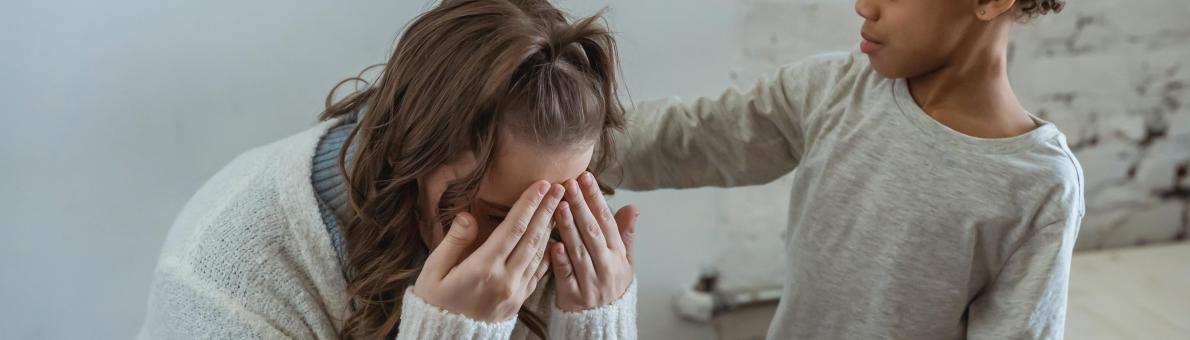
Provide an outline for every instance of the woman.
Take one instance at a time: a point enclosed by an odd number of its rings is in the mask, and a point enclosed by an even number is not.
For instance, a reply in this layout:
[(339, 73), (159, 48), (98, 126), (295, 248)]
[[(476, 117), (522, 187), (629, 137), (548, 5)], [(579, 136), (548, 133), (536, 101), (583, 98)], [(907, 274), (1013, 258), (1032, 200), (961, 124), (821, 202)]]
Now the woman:
[[(612, 215), (591, 173), (603, 168), (609, 154), (594, 156), (596, 147), (610, 151), (610, 133), (623, 125), (622, 109), (616, 97), (614, 40), (593, 16), (573, 23), (545, 0), (445, 0), (409, 25), (376, 83), (331, 105), (322, 113), (323, 122), (314, 128), (241, 155), (207, 182), (183, 209), (169, 235), (157, 269), (142, 338), (533, 338), (635, 338), (635, 289), (630, 258), (635, 209), (629, 206)], [(560, 242), (548, 238), (555, 225)], [(544, 280), (551, 263), (554, 273)]]

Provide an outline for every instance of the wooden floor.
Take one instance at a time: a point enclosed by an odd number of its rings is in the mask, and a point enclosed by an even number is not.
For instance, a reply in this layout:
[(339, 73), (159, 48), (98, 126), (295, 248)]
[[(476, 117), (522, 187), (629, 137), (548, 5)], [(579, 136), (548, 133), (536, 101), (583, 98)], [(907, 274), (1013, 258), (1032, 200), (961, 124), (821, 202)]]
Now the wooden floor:
[[(1135, 339), (1156, 340), (1190, 340), (1190, 242), (1176, 244), (1148, 246), (1115, 250), (1077, 253), (1073, 259), (1068, 306), (1066, 339), (1079, 340)], [(763, 339), (775, 307), (774, 305), (749, 307), (718, 317), (714, 323), (721, 339)]]
[(1067, 339), (1190, 339), (1190, 243), (1168, 244), (1076, 254), (1072, 267), (1067, 322)]

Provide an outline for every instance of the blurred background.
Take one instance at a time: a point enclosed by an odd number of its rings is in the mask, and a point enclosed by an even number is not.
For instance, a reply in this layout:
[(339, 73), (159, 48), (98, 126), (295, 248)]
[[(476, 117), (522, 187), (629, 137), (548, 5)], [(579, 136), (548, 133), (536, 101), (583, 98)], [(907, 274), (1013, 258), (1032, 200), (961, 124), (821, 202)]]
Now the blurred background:
[[(165, 235), (176, 213), (202, 182), (239, 153), (312, 126), (332, 85), (369, 65), (385, 61), (399, 32), (411, 18), (433, 4), (430, 0), (350, 1), (4, 0), (0, 10), (0, 339), (116, 339), (133, 337), (142, 321), (152, 270)], [(1025, 105), (1063, 130), (1085, 169), (1087, 209), (1072, 275), (1068, 337), (1078, 339), (1185, 339), (1190, 330), (1190, 250), (1184, 243), (1190, 223), (1190, 20), (1190, 3), (1183, 0), (1068, 0), (1066, 11), (1019, 28), (1012, 47), (1011, 76)], [(618, 194), (614, 203), (640, 205), (637, 265), (640, 287), (639, 324), (641, 339), (744, 339), (762, 337), (774, 301), (765, 294), (781, 284), (788, 178), (766, 186)], [(610, 25), (618, 34), (628, 100), (715, 95), (729, 86), (745, 86), (785, 64), (816, 53), (855, 48), (860, 21), (848, 0), (602, 0), (557, 2), (575, 15), (588, 15), (607, 5)], [(674, 308), (675, 296), (685, 294), (701, 277), (706, 297), (741, 305), (720, 309), (701, 321), (688, 320)]]

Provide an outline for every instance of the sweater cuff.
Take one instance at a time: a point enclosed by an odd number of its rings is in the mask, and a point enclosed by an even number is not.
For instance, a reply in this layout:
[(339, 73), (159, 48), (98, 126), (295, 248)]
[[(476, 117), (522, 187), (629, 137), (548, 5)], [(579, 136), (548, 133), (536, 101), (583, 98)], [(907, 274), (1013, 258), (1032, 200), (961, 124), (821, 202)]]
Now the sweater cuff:
[(572, 312), (561, 311), (556, 304), (551, 304), (549, 331), (550, 339), (591, 339), (614, 340), (637, 339), (636, 314), (636, 296), (637, 284), (635, 278), (631, 285), (619, 300), (611, 304), (591, 309)]
[(502, 322), (487, 322), (475, 320), (463, 315), (450, 312), (428, 303), (414, 293), (410, 286), (405, 293), (402, 306), (401, 319), (397, 337), (398, 340), (415, 339), (469, 339), (480, 340), (509, 338), (517, 320), (516, 316)]

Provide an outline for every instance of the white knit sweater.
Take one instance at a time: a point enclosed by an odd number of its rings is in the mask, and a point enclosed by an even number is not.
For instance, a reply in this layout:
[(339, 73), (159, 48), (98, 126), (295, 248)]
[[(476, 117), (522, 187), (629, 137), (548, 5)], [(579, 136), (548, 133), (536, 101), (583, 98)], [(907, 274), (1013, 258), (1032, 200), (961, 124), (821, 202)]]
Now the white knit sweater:
[[(335, 120), (328, 121), (298, 134), (242, 154), (204, 184), (181, 211), (167, 237), (156, 271), (148, 303), (147, 316), (138, 339), (235, 339), (266, 338), (334, 339), (347, 314), (346, 284), (338, 258), (319, 213), (318, 205), (310, 181), (311, 161), (317, 142)], [(635, 282), (620, 300), (604, 307), (573, 313), (558, 312), (550, 294), (541, 289), (525, 304), (541, 315), (549, 315), (549, 337), (560, 339), (634, 339), (636, 335), (635, 313), (636, 293)], [(398, 339), (505, 339), (533, 337), (513, 319), (497, 323), (481, 322), (437, 308), (406, 291)]]

